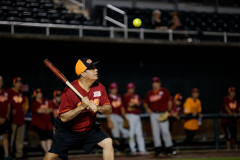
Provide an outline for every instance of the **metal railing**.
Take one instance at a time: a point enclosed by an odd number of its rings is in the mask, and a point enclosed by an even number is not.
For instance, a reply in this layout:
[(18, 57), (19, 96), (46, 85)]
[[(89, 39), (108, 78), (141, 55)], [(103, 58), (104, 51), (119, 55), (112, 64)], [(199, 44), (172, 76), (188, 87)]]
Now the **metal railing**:
[[(118, 8), (113, 6), (114, 5), (108, 4), (104, 7), (103, 12), (103, 26), (106, 26), (107, 25), (107, 21), (109, 21), (123, 28), (124, 30), (124, 38), (126, 39), (128, 38), (128, 34), (127, 30), (128, 26), (128, 17), (125, 11), (122, 10)], [(123, 15), (124, 17), (124, 24), (108, 16), (107, 15), (107, 8), (111, 9)], [(113, 38), (115, 37), (110, 37)]]
[[(33, 23), (13, 22), (7, 21), (0, 21), (0, 25), (7, 25), (11, 26), (11, 34), (15, 34), (15, 30), (14, 27), (16, 26), (35, 27), (45, 28), (46, 30), (46, 36), (48, 36), (52, 33), (50, 33), (50, 28), (68, 29), (72, 29), (79, 30), (79, 37), (83, 37), (83, 30), (103, 31), (109, 31), (110, 33), (110, 38), (114, 38), (115, 37), (114, 33), (115, 31), (120, 32), (127, 32), (124, 36), (125, 40), (129, 37), (127, 35), (129, 31), (130, 32), (135, 33), (139, 33), (139, 39), (144, 40), (145, 38), (145, 33), (159, 33), (168, 34), (168, 39), (169, 41), (173, 41), (173, 34), (183, 34), (187, 33), (189, 35), (196, 35), (200, 34), (196, 31), (185, 31), (165, 30), (160, 30), (137, 28), (130, 29), (128, 28), (124, 28), (104, 27), (92, 26), (72, 25), (53, 24)], [(208, 36), (222, 36), (223, 38), (223, 42), (226, 43), (228, 42), (227, 39), (228, 36), (236, 37), (240, 37), (240, 34), (238, 33), (217, 32), (216, 32), (204, 32), (201, 34)]]
[(67, 0), (78, 6), (82, 8), (82, 14), (85, 15), (85, 0), (82, 0), (82, 3), (81, 3), (76, 0)]

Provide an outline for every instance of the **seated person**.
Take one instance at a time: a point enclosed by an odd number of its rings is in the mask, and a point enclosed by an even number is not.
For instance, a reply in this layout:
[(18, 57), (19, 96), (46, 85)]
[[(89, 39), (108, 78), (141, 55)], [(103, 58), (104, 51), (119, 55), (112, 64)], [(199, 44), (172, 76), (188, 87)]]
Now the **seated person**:
[(152, 19), (151, 24), (153, 29), (160, 30), (165, 30), (169, 28), (161, 21), (161, 12), (160, 11), (156, 9), (156, 11), (155, 9), (152, 13)]

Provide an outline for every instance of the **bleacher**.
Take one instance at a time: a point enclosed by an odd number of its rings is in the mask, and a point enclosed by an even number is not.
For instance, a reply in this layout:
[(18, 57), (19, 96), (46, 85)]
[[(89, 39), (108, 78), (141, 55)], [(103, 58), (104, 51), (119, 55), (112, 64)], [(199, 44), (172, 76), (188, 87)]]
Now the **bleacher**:
[(65, 6), (61, 2), (57, 1), (47, 0), (1, 0), (0, 3), (0, 20), (3, 21), (12, 21), (21, 22), (42, 23), (48, 23), (59, 24), (80, 25), (90, 25), (89, 21), (81, 14), (69, 13)]
[[(32, 23), (53, 24), (58, 24), (82, 26), (92, 26), (103, 27), (103, 10), (104, 6), (98, 5), (93, 8), (93, 12), (91, 20), (86, 18), (83, 14), (70, 13), (61, 1), (46, 0), (0, 0), (0, 21), (28, 22)], [(197, 34), (188, 36), (195, 40), (208, 41), (216, 41), (223, 42), (224, 38), (222, 34), (219, 35), (203, 36), (203, 32), (216, 32), (221, 33), (225, 32), (234, 34), (240, 32), (239, 24), (240, 14), (217, 13), (199, 12), (178, 11), (179, 17), (182, 24), (187, 31), (197, 31)], [(128, 28), (135, 28), (132, 23), (135, 18), (139, 18), (142, 20), (142, 24), (141, 28), (148, 29), (153, 29), (151, 26), (152, 11), (155, 9), (145, 8), (135, 8), (115, 6), (126, 12), (128, 19)], [(46, 28), (36, 28), (17, 26), (16, 25), (15, 30), (16, 33), (23, 33), (46, 34)], [(51, 28), (50, 31), (51, 35), (65, 35), (78, 36), (80, 31), (76, 30), (62, 29)], [(107, 30), (103, 31), (95, 30), (85, 30), (81, 35), (85, 36), (108, 37), (112, 34)], [(172, 24), (172, 18), (171, 14), (174, 10), (165, 10), (161, 9), (162, 14), (161, 19), (169, 28)], [(162, 39), (169, 40), (169, 35), (167, 34), (145, 33), (144, 39)], [(122, 23), (123, 23), (124, 19), (123, 15), (120, 14), (111, 9), (107, 9), (107, 15), (112, 18)], [(10, 26), (0, 26), (0, 32), (11, 32)], [(235, 42), (239, 42), (240, 37), (231, 37), (228, 33), (228, 41)], [(140, 37), (139, 33), (129, 33), (128, 38), (138, 38)], [(107, 27), (111, 27), (111, 26), (119, 28), (120, 27), (108, 21), (107, 22)], [(123, 37), (123, 32), (115, 33), (118, 37)], [(173, 39), (177, 39), (174, 36)]]
[[(188, 30), (199, 31), (203, 31), (224, 32), (222, 31), (231, 32), (240, 32), (240, 29), (238, 23), (240, 19), (240, 15), (238, 14), (222, 14), (216, 13), (198, 12), (194, 12), (180, 11), (178, 12), (180, 20), (182, 24)], [(128, 17), (128, 27), (130, 28), (134, 28), (132, 21), (136, 18), (140, 18), (142, 21), (142, 28), (151, 29), (152, 29), (151, 24), (152, 13), (153, 9), (149, 9), (147, 8), (145, 9), (137, 8), (117, 7), (119, 8), (127, 13)], [(161, 19), (167, 26), (171, 26), (172, 22), (171, 23), (172, 18), (171, 14), (174, 10), (160, 10), (161, 12)], [(103, 7), (105, 6), (96, 6), (94, 12), (95, 10), (96, 20), (95, 18), (96, 25), (102, 25), (103, 17)], [(123, 16), (120, 14), (112, 10), (108, 9), (107, 12), (110, 16), (111, 17), (122, 23), (123, 23)], [(113, 26), (113, 24), (108, 22), (108, 26)]]

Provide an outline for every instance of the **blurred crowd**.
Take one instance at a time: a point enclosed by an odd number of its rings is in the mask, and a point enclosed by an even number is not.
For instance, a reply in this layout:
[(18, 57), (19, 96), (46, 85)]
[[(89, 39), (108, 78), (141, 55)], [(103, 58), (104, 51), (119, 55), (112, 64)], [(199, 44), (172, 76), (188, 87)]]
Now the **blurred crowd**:
[[(169, 118), (178, 120), (182, 119), (180, 115), (185, 115), (184, 128), (186, 132), (186, 136), (183, 143), (186, 145), (191, 145), (195, 135), (201, 124), (202, 114), (202, 108), (199, 96), (200, 92), (198, 88), (194, 88), (190, 91), (192, 96), (184, 98), (180, 92), (172, 96), (168, 90), (162, 87), (161, 81), (157, 76), (151, 79), (152, 88), (150, 88), (143, 99), (135, 92), (136, 87), (134, 83), (128, 83), (126, 86), (126, 93), (123, 95), (118, 94), (118, 85), (115, 81), (109, 84), (109, 92), (108, 96), (112, 107), (112, 113), (106, 116), (108, 127), (111, 131), (111, 136), (116, 147), (117, 153), (126, 153), (124, 144), (128, 143), (131, 155), (141, 155), (150, 154), (146, 151), (140, 114), (142, 106), (149, 115), (150, 120), (155, 151), (156, 156), (165, 153), (173, 155), (177, 154), (174, 148), (169, 127)], [(54, 128), (53, 121), (58, 115), (58, 111), (61, 100), (62, 91), (57, 89), (53, 91), (53, 99), (49, 100), (43, 97), (42, 88), (36, 88), (33, 92), (32, 96), (30, 100), (25, 96), (21, 90), (22, 86), (22, 77), (17, 77), (13, 79), (13, 86), (8, 89), (3, 89), (3, 77), (0, 76), (0, 135), (3, 141), (4, 159), (10, 159), (15, 158), (20, 160), (23, 156), (24, 135), (26, 131), (25, 126), (25, 116), (30, 109), (31, 115), (31, 127), (38, 135), (41, 146), (46, 155), (51, 146), (54, 133)], [(237, 114), (240, 110), (240, 106), (235, 98), (236, 92), (236, 87), (229, 87), (228, 95), (222, 99), (221, 114), (228, 114), (237, 117)], [(236, 146), (237, 130), (237, 118), (226, 118), (221, 120), (221, 124), (225, 131), (225, 135), (227, 148), (229, 150), (232, 144)]]
[(176, 38), (178, 40), (182, 40), (184, 41), (191, 42), (194, 40), (188, 36), (186, 28), (182, 25), (177, 12), (173, 12), (171, 13), (172, 17), (170, 24), (170, 26), (166, 25), (161, 19), (161, 11), (157, 9), (152, 12), (152, 17), (151, 21), (152, 29), (161, 30), (165, 30), (169, 29), (174, 30), (179, 30), (186, 31), (184, 34), (177, 35), (177, 36), (173, 38)]

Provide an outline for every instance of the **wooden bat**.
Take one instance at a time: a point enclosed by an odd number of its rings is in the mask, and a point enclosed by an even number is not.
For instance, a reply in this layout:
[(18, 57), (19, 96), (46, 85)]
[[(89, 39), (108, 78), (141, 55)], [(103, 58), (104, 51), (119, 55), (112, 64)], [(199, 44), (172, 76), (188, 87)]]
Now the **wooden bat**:
[[(73, 92), (77, 94), (77, 96), (78, 96), (82, 99), (83, 97), (71, 84), (61, 72), (47, 59), (46, 60), (45, 58), (44, 63), (57, 77), (64, 82), (67, 86), (73, 90)], [(96, 111), (98, 110), (94, 110), (94, 113), (98, 112)]]

